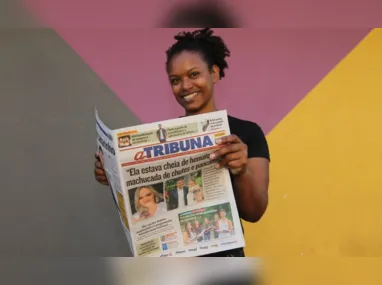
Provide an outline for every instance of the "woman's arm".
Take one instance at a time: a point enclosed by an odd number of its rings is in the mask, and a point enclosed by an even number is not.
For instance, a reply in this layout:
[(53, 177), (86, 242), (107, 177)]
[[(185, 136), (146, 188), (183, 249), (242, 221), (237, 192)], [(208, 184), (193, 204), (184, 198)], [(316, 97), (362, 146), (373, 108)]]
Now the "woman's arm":
[(233, 228), (232, 221), (228, 220), (229, 221), (228, 225), (229, 231), (232, 231)]
[(185, 243), (187, 244), (191, 243), (190, 242), (189, 236), (187, 232), (184, 232), (183, 236), (184, 240)]
[[(233, 175), (233, 181), (235, 188), (235, 196), (239, 212), (241, 218), (252, 223), (257, 222), (264, 214), (268, 204), (269, 165), (269, 160), (265, 157), (269, 155), (266, 141), (261, 129), (257, 129), (253, 134), (256, 139), (256, 143), (250, 141), (249, 147), (245, 144), (235, 135), (231, 135), (218, 139), (216, 143), (223, 146), (211, 156), (211, 159), (222, 158), (216, 167), (228, 167)], [(258, 150), (264, 153), (264, 157), (256, 157)], [(250, 158), (247, 157), (250, 152)]]
[(245, 220), (253, 223), (259, 221), (266, 211), (268, 204), (269, 167), (269, 160), (262, 158), (251, 158), (247, 160), (246, 170), (241, 174), (234, 177), (234, 181), (236, 188), (235, 196), (241, 217)]

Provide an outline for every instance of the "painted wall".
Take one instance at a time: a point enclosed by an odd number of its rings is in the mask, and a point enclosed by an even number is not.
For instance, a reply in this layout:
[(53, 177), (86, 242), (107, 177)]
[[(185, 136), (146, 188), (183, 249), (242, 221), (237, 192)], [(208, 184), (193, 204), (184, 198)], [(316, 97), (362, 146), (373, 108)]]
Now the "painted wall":
[[(378, 171), (381, 138), (377, 132), (382, 100), (379, 95), (378, 77), (381, 73), (381, 31), (377, 29), (372, 31), (360, 29), (282, 30), (240, 30), (217, 31), (225, 38), (233, 53), (227, 78), (220, 83), (216, 96), (220, 108), (227, 108), (231, 114), (258, 122), (268, 134), (272, 158), (270, 197), (270, 209), (259, 225), (246, 225), (247, 251), (248, 255), (289, 255), (338, 256), (379, 255), (382, 249), (378, 243), (379, 235), (373, 226), (377, 209), (366, 201), (378, 201), (382, 184)], [(72, 30), (60, 29), (61, 35), (111, 88), (141, 121), (145, 122), (177, 116), (181, 112), (172, 98), (163, 68), (164, 50), (169, 46), (174, 30)], [(148, 99), (154, 104), (146, 104)], [(369, 239), (375, 240), (374, 246)]]
[[(365, 258), (382, 256), (382, 231), (380, 226), (382, 187), (382, 138), (380, 130), (382, 119), (382, 103), (380, 79), (382, 75), (382, 29), (333, 28), (321, 29), (258, 29), (217, 30), (226, 40), (233, 53), (227, 77), (219, 84), (217, 95), (219, 107), (228, 109), (231, 114), (258, 122), (266, 132), (272, 154), (269, 210), (262, 221), (255, 225), (246, 224), (247, 255), (289, 258), (306, 257), (303, 262), (298, 258), (295, 268), (288, 262), (283, 262), (284, 278), (288, 269), (304, 268), (307, 273), (300, 276), (301, 280), (319, 272), (320, 268), (344, 273), (332, 284), (355, 284), (361, 280), (345, 277), (349, 268), (357, 268), (366, 274), (371, 285), (377, 280), (375, 260)], [(2, 128), (13, 141), (3, 140), (1, 156), (9, 164), (3, 164), (0, 172), (3, 194), (1, 201), (1, 224), (8, 229), (1, 234), (0, 250), (4, 255), (89, 255), (100, 256), (129, 255), (109, 193), (95, 183), (91, 173), (93, 150), (88, 147), (94, 142), (93, 105), (102, 106), (102, 114), (108, 114), (109, 123), (114, 127), (169, 118), (182, 113), (172, 98), (164, 71), (164, 51), (171, 43), (174, 30), (103, 28), (70, 29), (58, 25), (54, 30), (1, 30), (1, 76), (1, 92), (8, 95), (0, 106)], [(343, 257), (364, 257), (365, 263), (347, 259), (340, 263)], [(47, 133), (52, 140), (40, 140)], [(158, 105), (161, 111), (151, 108)]]

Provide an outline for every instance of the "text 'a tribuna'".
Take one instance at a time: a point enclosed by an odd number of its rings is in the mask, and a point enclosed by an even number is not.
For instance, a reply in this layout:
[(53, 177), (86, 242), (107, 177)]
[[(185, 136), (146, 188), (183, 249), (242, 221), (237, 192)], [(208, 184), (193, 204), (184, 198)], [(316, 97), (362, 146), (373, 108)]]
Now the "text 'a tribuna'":
[(191, 138), (185, 140), (173, 142), (147, 147), (143, 148), (143, 150), (136, 153), (134, 159), (136, 160), (140, 160), (148, 158), (153, 158), (161, 156), (175, 154), (181, 152), (191, 151), (196, 149), (200, 149), (213, 146), (214, 144), (209, 136), (205, 136), (201, 137)]

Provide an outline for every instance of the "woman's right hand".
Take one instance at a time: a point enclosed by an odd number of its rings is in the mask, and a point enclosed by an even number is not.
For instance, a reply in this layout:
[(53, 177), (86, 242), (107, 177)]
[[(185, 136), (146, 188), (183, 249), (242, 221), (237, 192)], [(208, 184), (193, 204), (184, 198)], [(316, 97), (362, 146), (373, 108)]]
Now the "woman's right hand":
[(101, 184), (105, 185), (109, 185), (105, 172), (105, 171), (102, 165), (98, 152), (95, 155), (96, 161), (95, 159), (94, 170), (95, 179)]

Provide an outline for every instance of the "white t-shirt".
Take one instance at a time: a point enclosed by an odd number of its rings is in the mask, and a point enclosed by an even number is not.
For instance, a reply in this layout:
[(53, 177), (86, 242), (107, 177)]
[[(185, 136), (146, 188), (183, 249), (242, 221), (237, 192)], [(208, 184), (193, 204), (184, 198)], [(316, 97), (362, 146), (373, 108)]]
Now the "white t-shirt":
[[(226, 230), (228, 231), (229, 229), (228, 220), (219, 220), (219, 228), (220, 232), (221, 230)], [(230, 236), (231, 235), (230, 232), (221, 232), (219, 234), (219, 238), (225, 238)]]

